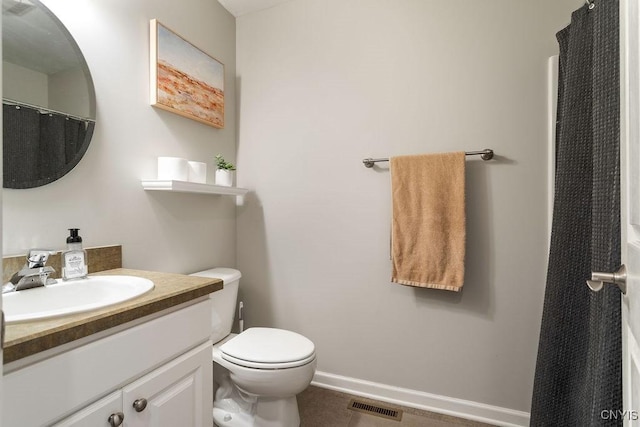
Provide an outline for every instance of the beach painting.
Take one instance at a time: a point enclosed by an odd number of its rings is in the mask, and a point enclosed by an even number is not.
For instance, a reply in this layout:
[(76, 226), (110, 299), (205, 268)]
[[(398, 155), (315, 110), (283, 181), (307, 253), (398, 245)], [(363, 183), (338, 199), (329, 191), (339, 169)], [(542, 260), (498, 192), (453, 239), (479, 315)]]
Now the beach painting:
[(151, 21), (150, 42), (150, 98), (151, 105), (201, 122), (217, 128), (224, 128), (224, 65), (196, 47), (154, 19)]

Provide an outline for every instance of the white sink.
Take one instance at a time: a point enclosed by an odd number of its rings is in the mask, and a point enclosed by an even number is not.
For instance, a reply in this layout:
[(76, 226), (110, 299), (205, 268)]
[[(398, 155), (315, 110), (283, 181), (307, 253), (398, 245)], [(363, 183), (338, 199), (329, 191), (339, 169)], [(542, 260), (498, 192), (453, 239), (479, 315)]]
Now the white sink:
[(86, 279), (65, 282), (59, 279), (57, 284), (14, 292), (8, 293), (2, 295), (5, 318), (7, 323), (50, 318), (98, 309), (132, 299), (153, 289), (154, 285), (152, 281), (147, 279), (133, 276), (117, 275), (107, 275), (103, 276), (90, 276)]

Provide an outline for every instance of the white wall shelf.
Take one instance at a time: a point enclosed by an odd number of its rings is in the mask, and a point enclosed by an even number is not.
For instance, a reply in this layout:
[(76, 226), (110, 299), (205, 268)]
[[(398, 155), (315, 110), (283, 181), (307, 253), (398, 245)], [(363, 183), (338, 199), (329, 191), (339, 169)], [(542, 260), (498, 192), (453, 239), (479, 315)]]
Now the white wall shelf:
[(210, 184), (205, 184), (182, 181), (168, 180), (142, 180), (141, 182), (144, 190), (151, 191), (163, 191), (189, 193), (194, 193), (218, 195), (228, 195), (243, 196), (249, 191), (248, 189), (233, 187), (228, 187)]

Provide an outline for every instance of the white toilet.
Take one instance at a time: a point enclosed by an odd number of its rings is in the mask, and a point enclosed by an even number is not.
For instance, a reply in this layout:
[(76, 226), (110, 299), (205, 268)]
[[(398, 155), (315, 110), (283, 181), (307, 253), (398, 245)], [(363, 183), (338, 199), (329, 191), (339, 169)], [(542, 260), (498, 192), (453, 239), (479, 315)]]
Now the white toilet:
[(296, 395), (308, 387), (315, 372), (316, 364), (315, 346), (312, 341), (301, 335), (291, 331), (271, 328), (250, 328), (238, 334), (231, 334), (241, 273), (237, 270), (228, 268), (215, 268), (191, 274), (195, 276), (218, 278), (224, 281), (224, 289), (211, 295), (213, 307), (212, 314), (213, 333), (211, 338), (213, 342), (214, 380), (218, 386), (214, 402), (213, 416), (215, 424), (220, 427), (298, 427), (300, 423)]

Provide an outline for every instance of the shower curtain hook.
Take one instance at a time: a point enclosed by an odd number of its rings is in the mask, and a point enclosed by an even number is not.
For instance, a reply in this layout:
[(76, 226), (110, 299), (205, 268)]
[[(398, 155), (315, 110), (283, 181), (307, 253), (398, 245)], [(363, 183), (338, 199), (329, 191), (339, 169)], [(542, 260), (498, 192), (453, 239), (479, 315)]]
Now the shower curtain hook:
[(586, 4), (588, 5), (588, 9), (591, 10), (595, 7), (595, 2), (594, 4), (593, 0), (589, 1), (591, 0), (586, 0)]

